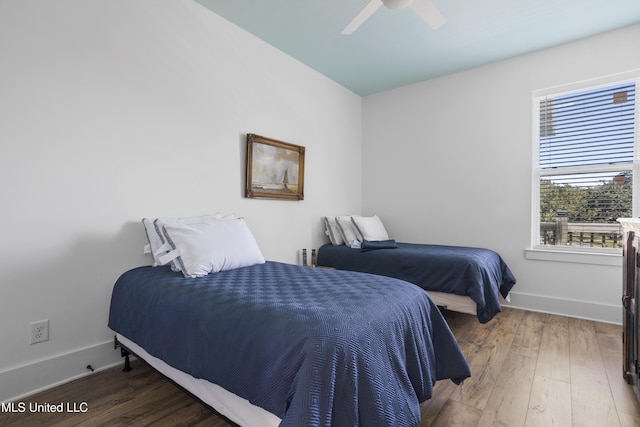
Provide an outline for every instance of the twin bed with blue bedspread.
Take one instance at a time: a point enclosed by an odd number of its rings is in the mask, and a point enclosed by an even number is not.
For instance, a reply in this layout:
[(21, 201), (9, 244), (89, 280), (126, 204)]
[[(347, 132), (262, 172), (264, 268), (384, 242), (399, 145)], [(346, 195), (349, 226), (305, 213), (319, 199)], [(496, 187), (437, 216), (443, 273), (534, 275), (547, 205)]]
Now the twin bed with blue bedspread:
[[(419, 288), (402, 280), (371, 274), (306, 267), (267, 261), (190, 278), (168, 266), (140, 267), (124, 273), (114, 285), (109, 317), (109, 327), (143, 354), (201, 383), (212, 384), (270, 415), (270, 421), (283, 426), (415, 426), (420, 422), (420, 403), (431, 398), (435, 381), (447, 379), (460, 383), (470, 375), (469, 367), (442, 315), (428, 295)], [(233, 421), (244, 424), (231, 414), (222, 412)]]
[(356, 215), (323, 217), (327, 236), (331, 242), (318, 249), (317, 265), (344, 270), (363, 272), (393, 277), (413, 283), (428, 292), (438, 305), (453, 310), (476, 315), (481, 323), (486, 323), (501, 311), (501, 302), (505, 300), (516, 281), (514, 275), (498, 253), (488, 249), (481, 248), (405, 243), (398, 243), (389, 236), (380, 218), (375, 215), (368, 217)]
[(469, 297), (475, 304), (473, 308), (481, 323), (485, 323), (492, 319), (501, 309), (500, 297), (507, 298), (509, 292), (516, 282), (514, 275), (499, 254), (489, 249), (425, 244), (397, 243), (391, 241), (386, 246), (379, 243), (368, 250), (356, 249), (343, 245), (326, 244), (318, 250), (317, 265), (332, 267), (337, 269), (371, 273), (401, 279), (417, 285), (424, 290)]

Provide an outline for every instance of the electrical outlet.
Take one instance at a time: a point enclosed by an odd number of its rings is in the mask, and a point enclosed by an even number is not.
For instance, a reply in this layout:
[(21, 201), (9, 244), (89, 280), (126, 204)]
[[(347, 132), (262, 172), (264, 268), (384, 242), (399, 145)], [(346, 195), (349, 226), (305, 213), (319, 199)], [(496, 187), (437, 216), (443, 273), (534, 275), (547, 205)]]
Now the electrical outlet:
[(31, 327), (31, 331), (30, 338), (31, 336), (30, 343), (32, 344), (49, 340), (49, 319), (29, 323)]

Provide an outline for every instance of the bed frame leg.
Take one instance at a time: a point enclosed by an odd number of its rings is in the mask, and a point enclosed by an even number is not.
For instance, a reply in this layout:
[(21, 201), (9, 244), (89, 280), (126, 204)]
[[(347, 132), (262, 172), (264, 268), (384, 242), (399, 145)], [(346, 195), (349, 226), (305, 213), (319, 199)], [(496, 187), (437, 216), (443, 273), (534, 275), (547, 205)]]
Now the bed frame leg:
[(130, 365), (130, 355), (126, 350), (122, 349), (121, 348), (121, 353), (124, 358), (125, 358), (123, 372), (128, 372), (132, 370), (131, 366)]
[(131, 353), (123, 346), (118, 342), (117, 337), (116, 335), (114, 338), (114, 348), (120, 347), (121, 355), (125, 359), (124, 361), (124, 365), (123, 372), (128, 372), (132, 370), (130, 363), (130, 355)]

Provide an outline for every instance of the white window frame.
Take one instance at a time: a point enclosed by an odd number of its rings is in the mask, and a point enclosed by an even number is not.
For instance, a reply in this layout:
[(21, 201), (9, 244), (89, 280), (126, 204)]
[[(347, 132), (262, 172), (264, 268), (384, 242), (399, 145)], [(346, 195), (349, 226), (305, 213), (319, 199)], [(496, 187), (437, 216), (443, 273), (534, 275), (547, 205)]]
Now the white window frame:
[[(608, 265), (621, 265), (621, 249), (596, 248), (565, 246), (539, 245), (540, 231), (540, 179), (543, 175), (539, 166), (539, 140), (540, 132), (539, 101), (541, 97), (550, 96), (556, 96), (634, 81), (636, 85), (635, 128), (635, 134), (633, 164), (629, 168), (619, 165), (603, 166), (602, 170), (618, 171), (622, 169), (631, 169), (633, 174), (632, 216), (637, 217), (640, 212), (640, 100), (636, 97), (640, 90), (640, 70), (635, 70), (624, 73), (538, 90), (532, 92), (532, 174), (532, 210), (530, 247), (525, 251), (525, 258), (530, 259)], [(577, 168), (570, 172), (577, 172), (581, 169)]]

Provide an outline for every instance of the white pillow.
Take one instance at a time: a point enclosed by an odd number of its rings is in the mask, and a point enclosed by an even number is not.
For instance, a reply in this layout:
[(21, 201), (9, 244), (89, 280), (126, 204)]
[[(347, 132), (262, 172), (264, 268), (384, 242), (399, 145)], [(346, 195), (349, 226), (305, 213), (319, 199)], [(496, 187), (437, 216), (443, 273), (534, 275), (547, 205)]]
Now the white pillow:
[(143, 217), (142, 222), (145, 227), (146, 232), (149, 242), (149, 248), (144, 250), (144, 253), (151, 253), (153, 257), (153, 266), (165, 265), (168, 262), (162, 262), (161, 257), (169, 252), (169, 248), (163, 234), (162, 229), (163, 225), (183, 225), (199, 223), (215, 220), (234, 219), (236, 215), (224, 215), (218, 213), (214, 214), (176, 218), (157, 218), (151, 219)]
[(373, 241), (389, 240), (388, 234), (384, 226), (378, 216), (375, 215), (371, 217), (354, 216), (351, 219), (354, 224), (357, 231), (362, 238), (362, 240)]
[(335, 218), (325, 216), (324, 218), (326, 230), (325, 232), (329, 237), (332, 244), (337, 246), (344, 244), (344, 241), (340, 230)]
[(198, 277), (217, 272), (264, 263), (265, 260), (254, 237), (243, 218), (220, 221), (211, 221), (199, 223), (174, 225), (168, 224), (163, 226), (163, 232), (174, 253), (178, 255), (175, 262), (180, 268), (185, 277)]
[(352, 216), (339, 216), (335, 218), (342, 236), (345, 245), (350, 246), (354, 240), (360, 242), (363, 240), (358, 235), (355, 226), (351, 219), (353, 217), (357, 217), (354, 215)]

